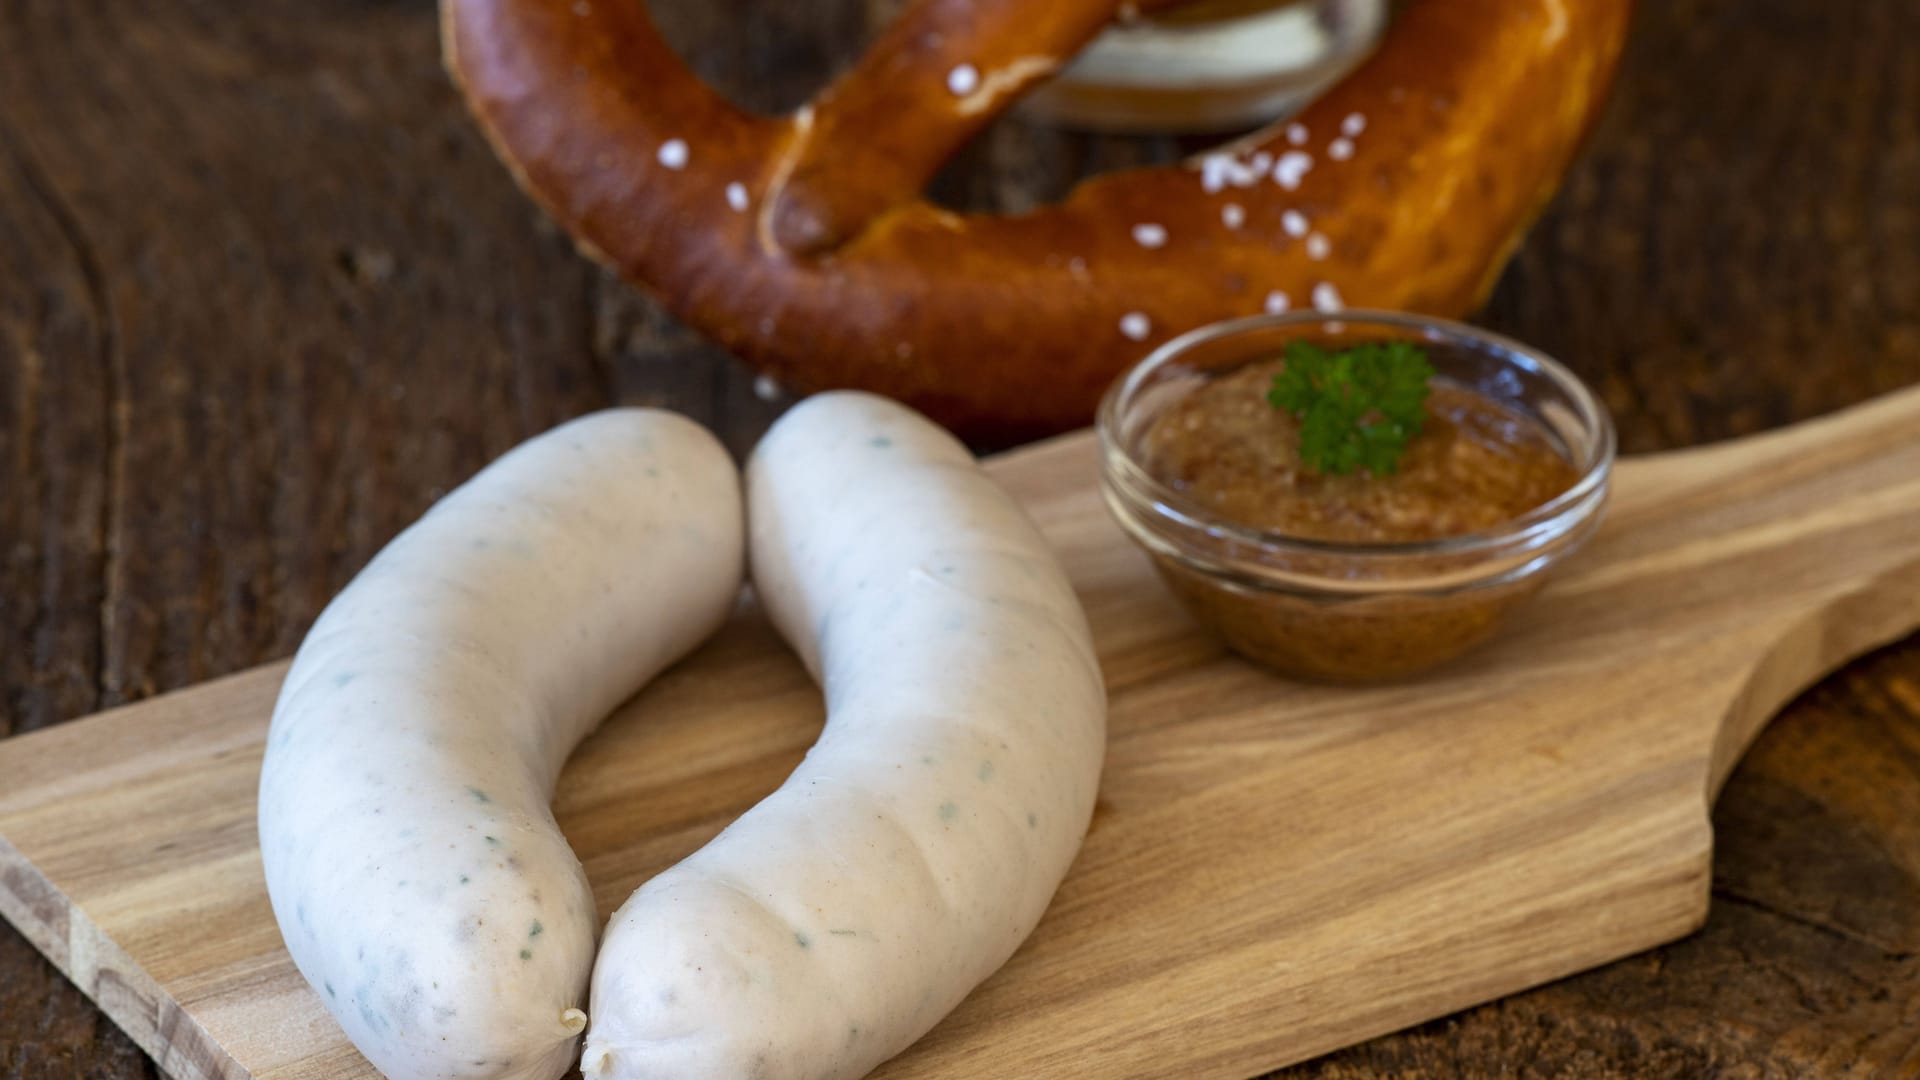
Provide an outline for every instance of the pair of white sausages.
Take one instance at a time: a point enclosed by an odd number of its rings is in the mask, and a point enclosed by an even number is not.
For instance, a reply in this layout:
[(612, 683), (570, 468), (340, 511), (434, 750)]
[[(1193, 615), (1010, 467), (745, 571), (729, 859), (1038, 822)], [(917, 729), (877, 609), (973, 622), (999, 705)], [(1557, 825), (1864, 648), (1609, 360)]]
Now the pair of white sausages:
[(586, 1028), (582, 1070), (592, 1080), (860, 1077), (916, 1040), (1007, 959), (1033, 928), (1076, 852), (1090, 818), (1104, 747), (1105, 694), (1082, 611), (1043, 538), (955, 440), (908, 409), (865, 394), (825, 394), (796, 407), (767, 435), (747, 471), (753, 578), (764, 607), (825, 690), (830, 716), (818, 743), (786, 783), (697, 853), (644, 885), (612, 918), (595, 960), (596, 917), (585, 879), (547, 809), (566, 755), (611, 709), (722, 623), (740, 586), (745, 531), (737, 476), (723, 449), (700, 427), (669, 413), (628, 409), (586, 417), (525, 444), (453, 493), (379, 555), (324, 613), (301, 649), (275, 712), (260, 791), (261, 843), (273, 905), (292, 956), (355, 1044), (392, 1080), (462, 1077), (549, 1080), (570, 1066)]

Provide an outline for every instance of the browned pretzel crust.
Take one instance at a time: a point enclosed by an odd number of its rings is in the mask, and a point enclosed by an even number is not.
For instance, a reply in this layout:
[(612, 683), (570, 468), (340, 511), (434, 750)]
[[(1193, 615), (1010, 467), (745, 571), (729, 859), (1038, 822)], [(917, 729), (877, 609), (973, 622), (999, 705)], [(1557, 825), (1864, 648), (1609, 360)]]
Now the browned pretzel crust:
[(1160, 341), (1200, 324), (1282, 305), (1375, 306), (1459, 316), (1481, 302), (1514, 244), (1550, 195), (1601, 104), (1626, 33), (1631, 0), (1414, 0), (1374, 57), (1300, 116), (1183, 165), (1114, 172), (1082, 183), (1062, 203), (1020, 216), (957, 215), (919, 199), (921, 184), (955, 148), (1077, 49), (1118, 12), (1121, 0), (919, 0), (848, 74), (791, 118), (754, 117), (723, 100), (689, 71), (658, 33), (642, 0), (443, 0), (448, 64), (494, 144), (524, 186), (588, 251), (761, 369), (797, 390), (862, 386), (906, 401), (970, 436), (1006, 439), (1084, 425), (1107, 382)]

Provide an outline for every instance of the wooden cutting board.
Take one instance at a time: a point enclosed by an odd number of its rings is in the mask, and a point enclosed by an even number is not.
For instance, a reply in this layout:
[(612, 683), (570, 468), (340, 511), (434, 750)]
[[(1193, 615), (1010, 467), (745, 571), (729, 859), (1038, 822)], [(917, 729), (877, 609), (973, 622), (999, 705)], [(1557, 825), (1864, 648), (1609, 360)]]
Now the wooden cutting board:
[[(1709, 898), (1712, 797), (1761, 724), (1794, 693), (1847, 658), (1908, 633), (1920, 620), (1920, 389), (1819, 421), (1736, 443), (1623, 463), (1605, 530), (1495, 645), (1416, 685), (1362, 690), (1295, 686), (1232, 659), (1188, 621), (1106, 515), (1097, 490), (1093, 440), (1082, 433), (995, 460), (992, 472), (1024, 501), (1062, 554), (1091, 616), (1112, 694), (1111, 739), (1101, 797), (1086, 846), (1033, 939), (947, 1021), (877, 1075), (888, 1077), (1245, 1077), (1681, 937), (1703, 921)], [(269, 912), (252, 815), (263, 739), (282, 664), (0, 743), (0, 910), (175, 1077), (350, 1078), (374, 1076), (293, 969)], [(555, 811), (592, 879), (603, 917), (644, 879), (695, 849), (785, 777), (819, 731), (822, 706), (801, 669), (750, 608), (717, 639), (612, 718), (566, 769)]]

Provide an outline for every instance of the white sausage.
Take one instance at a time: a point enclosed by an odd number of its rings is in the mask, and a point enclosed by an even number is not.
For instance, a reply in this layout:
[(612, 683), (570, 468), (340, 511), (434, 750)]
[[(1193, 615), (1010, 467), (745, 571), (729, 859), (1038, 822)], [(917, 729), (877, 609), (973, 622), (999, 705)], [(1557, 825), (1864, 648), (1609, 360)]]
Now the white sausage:
[(744, 540), (738, 473), (723, 448), (696, 423), (658, 410), (618, 410), (574, 421), (517, 448), (442, 501), (379, 554), (328, 607), (300, 648), (275, 709), (259, 793), (260, 841), (275, 916), (298, 967), (366, 1058), (393, 1080), (463, 1077), (550, 1080), (571, 1066), (585, 1018), (580, 1010), (594, 954), (597, 920), (586, 878), (548, 810), (556, 779), (570, 751), (612, 708), (718, 628), (741, 586)]
[(690, 1078), (776, 1080), (859, 1077), (914, 1042), (1009, 957), (1036, 924), (1077, 851), (1090, 820), (1104, 751), (1105, 692), (1082, 609), (1042, 536), (954, 439), (908, 409), (866, 394), (819, 395), (788, 413), (756, 451), (748, 475), (751, 558), (755, 586), (774, 621), (824, 687), (830, 716), (817, 744), (784, 785), (697, 853), (644, 885), (612, 919), (595, 969), (584, 1073), (592, 1080)]

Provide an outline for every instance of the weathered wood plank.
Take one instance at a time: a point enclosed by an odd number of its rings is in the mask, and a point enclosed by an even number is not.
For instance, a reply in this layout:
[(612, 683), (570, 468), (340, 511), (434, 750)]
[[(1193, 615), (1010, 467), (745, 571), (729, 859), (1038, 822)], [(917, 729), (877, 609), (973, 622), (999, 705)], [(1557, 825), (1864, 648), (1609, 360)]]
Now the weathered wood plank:
[(106, 556), (105, 533), (112, 444), (112, 330), (98, 286), (98, 266), (68, 207), (20, 141), (0, 126), (0, 257), (0, 333), (0, 642), (0, 735), (35, 729), (96, 707), (102, 591)]

